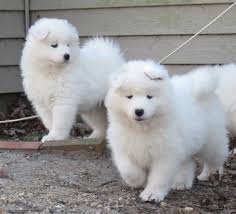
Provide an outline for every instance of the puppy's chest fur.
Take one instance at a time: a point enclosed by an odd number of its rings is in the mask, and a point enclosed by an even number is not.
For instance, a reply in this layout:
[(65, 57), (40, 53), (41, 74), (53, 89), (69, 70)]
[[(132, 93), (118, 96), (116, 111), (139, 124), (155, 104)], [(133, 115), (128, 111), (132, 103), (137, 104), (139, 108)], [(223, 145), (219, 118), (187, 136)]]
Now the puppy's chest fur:
[(155, 133), (146, 131), (144, 130), (135, 131), (133, 130), (127, 135), (123, 137), (124, 139), (123, 149), (127, 152), (129, 157), (140, 166), (145, 169), (149, 169), (153, 161), (156, 161), (164, 154), (169, 150), (168, 145), (168, 140), (166, 135), (161, 131), (156, 130), (156, 132)]
[(58, 97), (59, 93), (58, 92), (59, 89), (58, 78), (57, 78), (53, 76), (49, 76), (45, 77), (41, 75), (27, 75), (24, 80), (24, 84), (25, 90), (31, 101), (34, 102), (40, 103), (45, 105), (45, 104), (50, 106)]
[(129, 140), (129, 143), (128, 156), (135, 162), (140, 166), (145, 169), (149, 169), (150, 166), (153, 158), (151, 152), (153, 148), (153, 142), (148, 141), (144, 139), (140, 138), (139, 139), (135, 137), (135, 138)]

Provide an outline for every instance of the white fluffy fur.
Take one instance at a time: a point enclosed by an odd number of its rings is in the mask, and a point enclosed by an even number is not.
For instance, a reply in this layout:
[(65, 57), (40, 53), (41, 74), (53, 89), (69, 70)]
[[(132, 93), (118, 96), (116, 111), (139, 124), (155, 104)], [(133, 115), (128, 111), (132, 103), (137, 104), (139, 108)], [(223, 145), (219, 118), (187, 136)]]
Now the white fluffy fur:
[[(91, 125), (94, 131), (91, 137), (103, 138), (105, 136), (106, 122), (106, 114), (104, 108), (100, 105), (104, 99), (108, 89), (109, 75), (114, 72), (123, 62), (123, 58), (119, 48), (111, 41), (101, 38), (96, 38), (88, 41), (80, 51), (79, 38), (76, 28), (65, 20), (59, 19), (55, 19), (43, 18), (37, 22), (30, 28), (22, 55), (21, 66), (23, 80), (23, 84), (25, 92), (32, 103), (45, 126), (49, 130), (49, 134), (43, 137), (42, 141), (53, 140), (61, 140), (67, 138), (76, 116), (77, 112), (81, 113), (88, 124)], [(71, 58), (67, 61), (64, 60), (64, 54), (69, 54)], [(51, 45), (59, 45), (53, 48)]]
[[(108, 117), (109, 123), (107, 135), (113, 158), (121, 176), (127, 184), (134, 187), (146, 186), (140, 196), (143, 201), (160, 201), (166, 196), (171, 187), (176, 189), (191, 188), (195, 173), (195, 164), (192, 158), (194, 154), (204, 162), (204, 169), (198, 179), (206, 179), (211, 172), (221, 169), (228, 153), (228, 141), (226, 135), (224, 112), (218, 99), (214, 92), (217, 80), (209, 75), (207, 79), (201, 73), (197, 72), (181, 76), (176, 76), (170, 79), (168, 73), (164, 67), (151, 61), (132, 61), (121, 67), (121, 74), (114, 80), (108, 93), (105, 102), (108, 112)], [(139, 117), (135, 114), (135, 109), (144, 109), (144, 114)]]
[(214, 74), (218, 78), (219, 82), (216, 92), (220, 99), (223, 105), (227, 118), (226, 123), (227, 121), (227, 128), (231, 136), (232, 137), (236, 137), (236, 98), (235, 94), (236, 90), (236, 65), (234, 64), (227, 64), (229, 65), (217, 66), (205, 66), (195, 69), (195, 71), (206, 73), (210, 72)]

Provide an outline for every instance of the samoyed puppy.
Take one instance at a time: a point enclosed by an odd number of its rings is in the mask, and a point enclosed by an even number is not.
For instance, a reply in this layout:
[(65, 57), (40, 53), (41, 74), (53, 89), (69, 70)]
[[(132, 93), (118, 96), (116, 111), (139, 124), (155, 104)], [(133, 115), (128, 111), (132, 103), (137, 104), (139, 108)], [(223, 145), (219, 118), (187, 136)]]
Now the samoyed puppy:
[(108, 89), (108, 85), (109, 75), (117, 70), (123, 63), (123, 57), (118, 46), (109, 40), (101, 38), (97, 38), (90, 40), (80, 49), (79, 44), (79, 36), (75, 27), (66, 20), (53, 18), (42, 18), (35, 23), (29, 30), (24, 48), (22, 54), (21, 65), (23, 85), (25, 92), (45, 126), (49, 131), (48, 135), (44, 136), (42, 141), (55, 140), (62, 140), (68, 138), (70, 130), (74, 122), (77, 113), (80, 113), (88, 124), (93, 128), (92, 138), (104, 138), (106, 129), (106, 113), (105, 108), (101, 105)]
[(227, 121), (226, 119), (227, 125), (227, 129), (231, 137), (236, 137), (236, 98), (235, 94), (236, 90), (236, 65), (234, 64), (226, 64), (228, 65), (216, 66), (203, 66), (193, 70), (205, 73), (211, 72), (215, 74), (219, 78), (219, 82), (218, 86), (216, 90), (216, 93), (219, 97), (223, 105), (224, 109), (226, 113)]
[(152, 61), (130, 61), (122, 66), (120, 73), (112, 82), (105, 100), (105, 104), (107, 108), (109, 125), (108, 126), (107, 137), (112, 153), (113, 160), (119, 171), (121, 176), (128, 185), (134, 187), (144, 186), (145, 187), (140, 196), (143, 201), (160, 201), (164, 199), (171, 187), (176, 189), (191, 188), (193, 182), (195, 170), (195, 163), (192, 158), (195, 154), (204, 164), (204, 168), (198, 179), (205, 179), (213, 172), (222, 168), (228, 153), (228, 140), (226, 135), (224, 111), (218, 98), (214, 93), (217, 83), (217, 78), (213, 78), (210, 73), (207, 76), (197, 72), (186, 75), (169, 78), (166, 68)]

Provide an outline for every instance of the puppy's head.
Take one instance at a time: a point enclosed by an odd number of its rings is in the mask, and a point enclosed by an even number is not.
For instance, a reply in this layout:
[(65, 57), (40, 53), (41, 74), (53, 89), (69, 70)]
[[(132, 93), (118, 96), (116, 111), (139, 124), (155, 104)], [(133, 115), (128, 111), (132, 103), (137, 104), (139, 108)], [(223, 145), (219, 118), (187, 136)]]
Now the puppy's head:
[(78, 33), (75, 27), (67, 21), (62, 19), (46, 18), (42, 18), (35, 23), (29, 30), (27, 37), (25, 46), (27, 47), (31, 57), (35, 59), (35, 61), (46, 64), (57, 66), (63, 66), (68, 64), (74, 60), (78, 56), (79, 44), (79, 38)]
[(164, 67), (151, 61), (132, 61), (127, 63), (121, 68), (121, 72), (112, 83), (109, 91), (106, 98), (106, 105), (108, 109), (111, 113), (119, 114), (119, 117), (125, 117), (131, 121), (135, 123), (144, 123), (149, 121), (153, 118), (155, 118), (166, 113), (167, 108), (171, 89), (170, 84), (168, 73)]

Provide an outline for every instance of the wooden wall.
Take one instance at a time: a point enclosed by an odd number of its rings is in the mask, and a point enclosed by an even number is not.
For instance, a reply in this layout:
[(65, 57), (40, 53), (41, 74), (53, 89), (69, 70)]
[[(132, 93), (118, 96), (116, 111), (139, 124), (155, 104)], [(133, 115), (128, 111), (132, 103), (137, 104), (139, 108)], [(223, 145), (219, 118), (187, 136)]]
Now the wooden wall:
[(0, 93), (17, 92), (21, 90), (21, 82), (20, 73), (18, 68), (24, 36), (25, 36), (24, 17), (24, 0), (1, 0), (0, 3)]
[[(30, 19), (32, 23), (39, 18), (44, 17), (58, 17), (67, 19), (73, 24), (78, 27), (82, 40), (88, 37), (93, 36), (100, 35), (112, 37), (120, 44), (128, 59), (139, 59), (152, 58), (158, 61), (169, 53), (210, 21), (231, 4), (235, 1), (233, 0), (128, 0), (30, 0)], [(225, 63), (236, 62), (236, 7), (235, 7), (221, 18), (213, 25), (180, 51), (166, 60), (165, 63), (172, 72), (177, 73), (185, 72), (198, 65), (213, 64), (221, 64)], [(1, 76), (0, 93), (19, 92), (21, 88), (19, 70), (17, 66), (19, 62), (24, 35), (24, 0), (0, 0), (0, 18), (3, 28), (0, 28), (0, 74)]]

